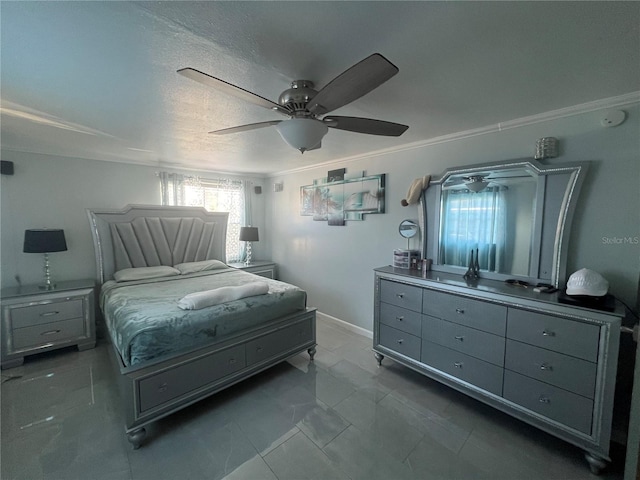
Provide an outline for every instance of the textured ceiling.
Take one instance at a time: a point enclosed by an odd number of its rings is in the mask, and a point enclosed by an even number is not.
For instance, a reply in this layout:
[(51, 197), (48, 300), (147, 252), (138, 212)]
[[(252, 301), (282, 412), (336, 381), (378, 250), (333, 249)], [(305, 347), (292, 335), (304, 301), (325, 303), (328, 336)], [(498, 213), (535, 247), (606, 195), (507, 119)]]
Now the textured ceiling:
[[(114, 1), (46, 2), (0, 2), (1, 54), (2, 145), (3, 149), (94, 159), (222, 171), (268, 174), (355, 156), (633, 92), (640, 91), (640, 3), (636, 2), (205, 2), (118, 2)], [(357, 62), (377, 51), (399, 67), (400, 72), (373, 92), (331, 113), (385, 120), (409, 125), (409, 130), (400, 138), (372, 136), (330, 129), (320, 149), (301, 154), (284, 143), (274, 127), (223, 136), (208, 135), (208, 131), (284, 117), (176, 74), (178, 68), (193, 67), (275, 101), (294, 79), (311, 79), (319, 88)]]

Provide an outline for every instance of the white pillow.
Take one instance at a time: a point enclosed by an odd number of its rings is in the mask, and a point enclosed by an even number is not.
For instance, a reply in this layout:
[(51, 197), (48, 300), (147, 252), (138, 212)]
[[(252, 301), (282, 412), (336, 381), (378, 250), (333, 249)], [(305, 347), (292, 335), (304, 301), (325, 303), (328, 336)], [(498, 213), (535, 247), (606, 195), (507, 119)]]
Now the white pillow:
[(182, 275), (187, 274), (217, 269), (228, 268), (226, 264), (218, 260), (204, 260), (206, 261), (191, 262), (183, 263), (175, 265), (174, 268), (178, 269)]
[(154, 266), (152, 267), (143, 267), (122, 269), (114, 273), (114, 278), (116, 282), (121, 282), (156, 278), (174, 276), (180, 275), (180, 271), (175, 268), (168, 266)]

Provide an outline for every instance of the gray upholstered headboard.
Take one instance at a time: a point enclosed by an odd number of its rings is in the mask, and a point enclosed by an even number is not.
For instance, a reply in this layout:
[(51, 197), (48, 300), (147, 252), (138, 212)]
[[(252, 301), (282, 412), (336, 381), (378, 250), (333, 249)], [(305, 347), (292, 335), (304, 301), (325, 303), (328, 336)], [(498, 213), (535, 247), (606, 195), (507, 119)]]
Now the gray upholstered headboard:
[(226, 237), (228, 212), (210, 212), (200, 207), (186, 207), (143, 205), (129, 205), (121, 210), (87, 210), (92, 233), (96, 258), (97, 278), (101, 284), (113, 277), (114, 272), (126, 268), (166, 265), (171, 266), (179, 263), (213, 259), (226, 261)]

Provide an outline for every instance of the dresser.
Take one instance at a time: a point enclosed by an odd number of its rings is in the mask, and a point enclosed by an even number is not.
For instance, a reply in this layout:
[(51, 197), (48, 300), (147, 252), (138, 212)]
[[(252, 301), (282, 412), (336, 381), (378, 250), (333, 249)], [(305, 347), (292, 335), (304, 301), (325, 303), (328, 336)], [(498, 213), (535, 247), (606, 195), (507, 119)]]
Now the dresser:
[(559, 294), (537, 293), (530, 289), (493, 280), (479, 279), (467, 282), (461, 276), (440, 272), (428, 272), (426, 277), (415, 271), (390, 267), (375, 269), (374, 341), (373, 350), (380, 365), (385, 356), (556, 436), (583, 449), (592, 472), (597, 473), (610, 461), (609, 450), (621, 320), (624, 314), (621, 305), (615, 304), (612, 311), (589, 309), (562, 303)]
[(25, 356), (68, 346), (77, 345), (79, 351), (94, 347), (96, 342), (95, 325), (95, 282), (91, 280), (79, 280), (77, 281), (58, 282), (55, 289), (45, 290), (35, 286), (12, 287), (1, 289), (1, 365), (3, 369), (22, 365)]

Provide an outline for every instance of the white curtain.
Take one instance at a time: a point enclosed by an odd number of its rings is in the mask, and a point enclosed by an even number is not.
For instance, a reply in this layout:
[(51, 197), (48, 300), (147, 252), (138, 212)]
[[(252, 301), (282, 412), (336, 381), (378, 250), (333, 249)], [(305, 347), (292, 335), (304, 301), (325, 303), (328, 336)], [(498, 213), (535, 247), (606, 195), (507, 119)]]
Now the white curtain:
[(181, 184), (183, 183), (184, 175), (180, 174), (165, 172), (157, 172), (157, 176), (159, 177), (161, 186), (161, 205), (184, 205), (183, 200), (180, 196), (182, 192)]
[(244, 242), (239, 242), (239, 235), (240, 227), (246, 225), (246, 182), (225, 178), (212, 179), (167, 172), (157, 172), (161, 186), (161, 199), (162, 205), (172, 205), (201, 206), (210, 211), (229, 212), (229, 218), (227, 228), (227, 240), (226, 244), (227, 262), (238, 262), (244, 260)]
[(472, 250), (475, 257), (477, 250), (480, 269), (490, 271), (501, 272), (504, 268), (505, 259), (506, 217), (504, 190), (498, 187), (493, 187), (477, 193), (466, 190), (447, 190), (443, 206), (442, 233), (441, 237), (440, 254), (445, 264), (468, 267)]
[[(252, 226), (252, 198), (251, 191), (253, 184), (249, 181), (244, 180), (243, 183), (244, 211), (244, 226)], [(240, 242), (240, 252), (241, 260), (244, 261), (246, 260), (246, 242)]]

